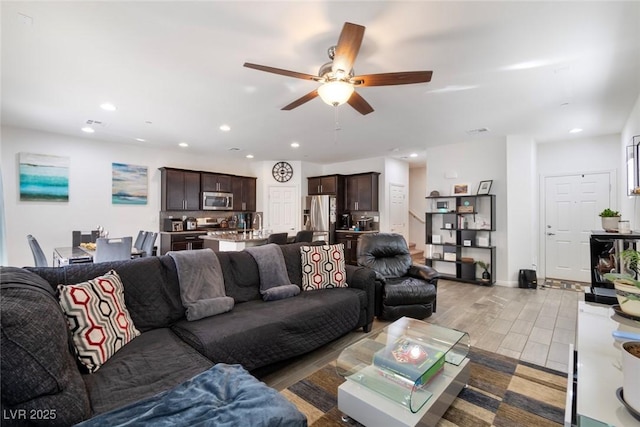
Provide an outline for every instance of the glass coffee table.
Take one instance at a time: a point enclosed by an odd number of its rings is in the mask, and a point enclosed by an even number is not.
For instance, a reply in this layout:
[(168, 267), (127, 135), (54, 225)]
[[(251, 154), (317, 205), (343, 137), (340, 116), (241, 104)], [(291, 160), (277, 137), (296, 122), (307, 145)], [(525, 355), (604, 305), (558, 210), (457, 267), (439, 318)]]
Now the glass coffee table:
[(468, 381), (470, 368), (468, 356), (470, 341), (468, 333), (443, 327), (407, 317), (403, 317), (384, 328), (381, 332), (360, 340), (343, 350), (337, 361), (337, 371), (347, 380), (338, 388), (338, 407), (343, 414), (367, 426), (381, 425), (396, 426), (435, 425)]

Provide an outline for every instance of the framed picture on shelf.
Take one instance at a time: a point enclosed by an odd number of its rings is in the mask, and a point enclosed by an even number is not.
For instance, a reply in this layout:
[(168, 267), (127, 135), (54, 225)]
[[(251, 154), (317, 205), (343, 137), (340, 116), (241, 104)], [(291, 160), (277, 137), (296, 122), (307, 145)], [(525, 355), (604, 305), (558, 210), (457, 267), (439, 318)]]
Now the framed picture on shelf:
[(492, 180), (484, 180), (486, 181), (481, 181), (478, 188), (477, 195), (488, 195), (492, 184)]
[(453, 197), (454, 196), (459, 196), (470, 195), (470, 185), (466, 183), (463, 183), (459, 184), (453, 184), (451, 192)]

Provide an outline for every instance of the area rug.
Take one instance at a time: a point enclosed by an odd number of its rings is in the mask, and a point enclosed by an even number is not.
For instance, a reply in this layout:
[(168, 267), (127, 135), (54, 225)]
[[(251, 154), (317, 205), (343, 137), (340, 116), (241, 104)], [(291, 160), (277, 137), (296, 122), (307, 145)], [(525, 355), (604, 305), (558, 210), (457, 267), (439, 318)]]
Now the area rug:
[[(563, 424), (566, 392), (566, 374), (508, 357), (478, 349), (472, 348), (469, 355), (471, 372), (468, 387), (461, 392), (439, 422), (439, 427), (458, 426), (462, 427), (481, 426), (557, 426)], [(281, 392), (286, 398), (297, 406), (299, 410), (307, 416), (309, 426), (318, 427), (348, 425), (340, 419), (342, 415), (337, 406), (337, 389), (344, 379), (336, 373), (335, 361)], [(350, 425), (359, 426), (362, 425), (351, 419)]]

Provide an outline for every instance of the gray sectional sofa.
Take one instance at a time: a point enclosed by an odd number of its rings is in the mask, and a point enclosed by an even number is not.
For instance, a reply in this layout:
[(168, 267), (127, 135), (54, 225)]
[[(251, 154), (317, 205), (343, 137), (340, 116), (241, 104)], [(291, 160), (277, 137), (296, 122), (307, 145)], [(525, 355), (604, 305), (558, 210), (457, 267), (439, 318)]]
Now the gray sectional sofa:
[[(219, 363), (238, 364), (255, 374), (285, 365), (288, 360), (318, 348), (359, 327), (368, 332), (373, 322), (375, 273), (367, 268), (346, 265), (348, 287), (301, 292), (295, 297), (266, 302), (261, 299), (258, 266), (249, 252), (217, 252), (223, 273), (226, 295), (234, 298), (235, 306), (230, 312), (188, 322), (181, 301), (177, 268), (173, 258), (164, 256), (95, 264), (79, 264), (58, 268), (2, 268), (2, 352), (1, 356), (2, 382), (2, 411), (55, 409), (55, 420), (30, 420), (16, 425), (70, 425), (170, 389)], [(74, 359), (63, 314), (53, 294), (58, 284), (76, 284), (102, 275), (113, 269), (118, 273), (124, 285), (125, 302), (135, 326), (142, 333), (119, 350), (94, 374), (83, 373)], [(302, 269), (299, 244), (281, 245), (290, 282), (301, 286)]]

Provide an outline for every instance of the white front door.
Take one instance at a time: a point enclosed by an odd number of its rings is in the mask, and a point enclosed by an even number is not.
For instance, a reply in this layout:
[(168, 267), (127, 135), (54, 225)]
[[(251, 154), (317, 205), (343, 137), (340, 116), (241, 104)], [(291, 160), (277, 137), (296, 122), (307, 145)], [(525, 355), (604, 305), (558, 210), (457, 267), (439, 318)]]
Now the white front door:
[(403, 235), (408, 243), (407, 227), (408, 213), (407, 196), (406, 187), (398, 184), (390, 184), (389, 189), (389, 226), (390, 232)]
[(299, 221), (301, 216), (300, 211), (300, 199), (298, 196), (298, 191), (296, 186), (270, 186), (268, 194), (268, 208), (266, 218), (266, 225), (262, 228), (270, 230), (274, 233), (279, 232), (288, 232), (291, 236), (300, 228)]
[(601, 229), (599, 213), (605, 208), (610, 206), (610, 187), (611, 178), (608, 172), (546, 177), (544, 186), (545, 196), (545, 277), (584, 282), (590, 282), (590, 259), (589, 238), (592, 231)]

